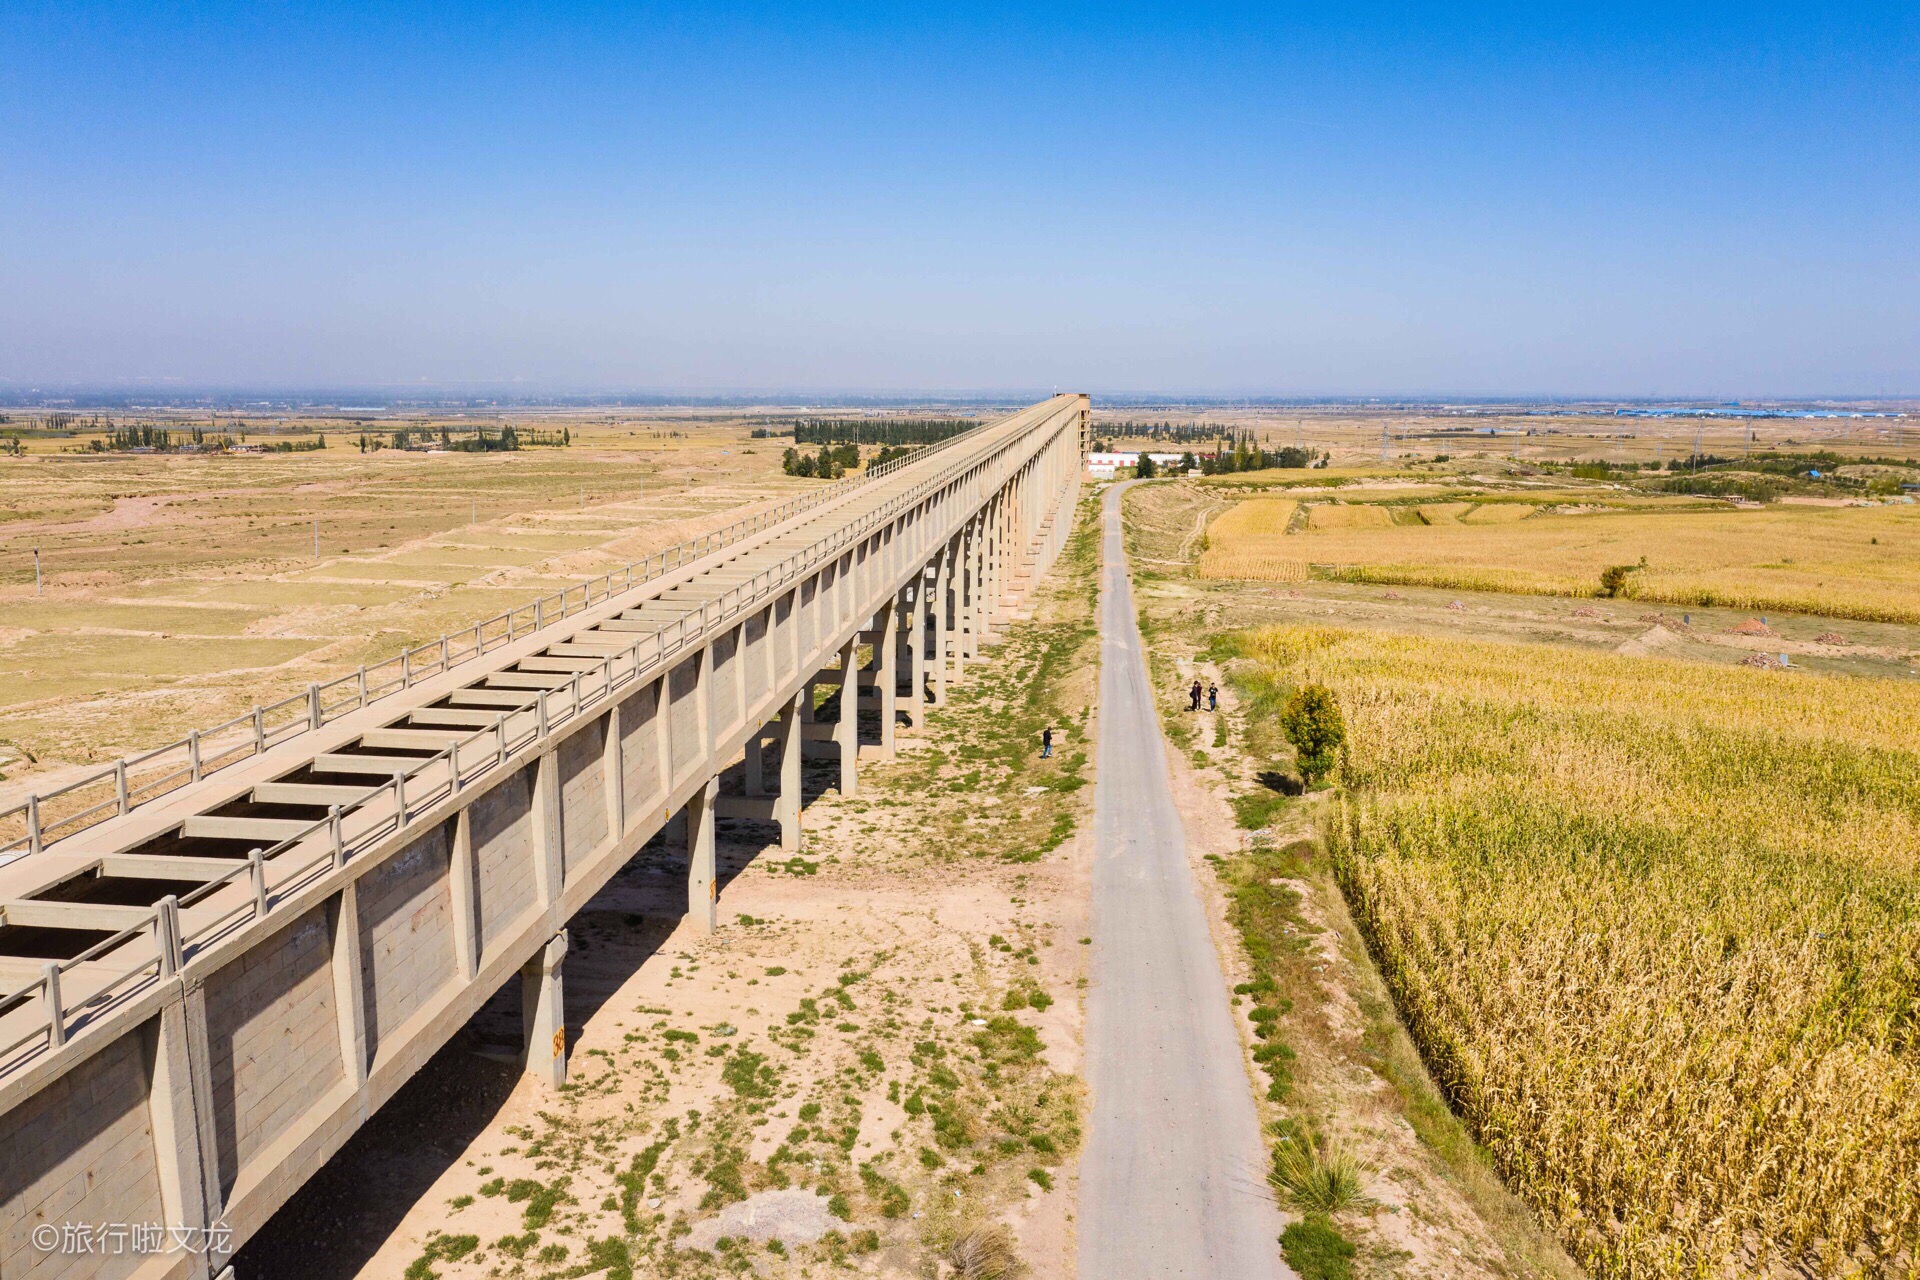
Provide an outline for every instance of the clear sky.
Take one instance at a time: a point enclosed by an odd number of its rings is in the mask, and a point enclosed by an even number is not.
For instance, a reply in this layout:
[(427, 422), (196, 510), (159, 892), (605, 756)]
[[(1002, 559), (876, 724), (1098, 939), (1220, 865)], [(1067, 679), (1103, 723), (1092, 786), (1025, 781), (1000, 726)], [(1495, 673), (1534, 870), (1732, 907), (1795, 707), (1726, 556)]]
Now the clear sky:
[(1478, 393), (1795, 395), (1920, 393), (1920, 5), (1318, 5), (835, 5), (85, 4), (0, 3), (0, 377), (13, 385), (155, 381), (272, 387), (513, 382), (531, 389), (1083, 389), (1238, 394)]

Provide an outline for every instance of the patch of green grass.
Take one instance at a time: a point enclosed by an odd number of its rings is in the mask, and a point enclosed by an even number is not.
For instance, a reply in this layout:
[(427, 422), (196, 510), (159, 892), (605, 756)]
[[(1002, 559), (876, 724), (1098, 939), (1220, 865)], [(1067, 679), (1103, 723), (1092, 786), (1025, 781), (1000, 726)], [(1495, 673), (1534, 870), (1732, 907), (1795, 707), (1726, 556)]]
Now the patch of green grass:
[(1287, 1227), (1280, 1237), (1283, 1257), (1302, 1280), (1353, 1280), (1352, 1260), (1358, 1248), (1345, 1238), (1324, 1214), (1313, 1213)]

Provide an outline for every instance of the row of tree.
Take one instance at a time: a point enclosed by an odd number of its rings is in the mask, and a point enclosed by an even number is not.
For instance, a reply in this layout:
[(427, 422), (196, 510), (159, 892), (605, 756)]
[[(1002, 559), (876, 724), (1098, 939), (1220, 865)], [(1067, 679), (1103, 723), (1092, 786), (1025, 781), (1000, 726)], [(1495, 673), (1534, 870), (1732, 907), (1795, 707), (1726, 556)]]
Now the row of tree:
[[(1278, 468), (1296, 469), (1325, 464), (1331, 455), (1291, 446), (1270, 451), (1256, 444), (1250, 432), (1234, 439), (1216, 453), (1184, 453), (1176, 466), (1178, 475), (1198, 469), (1204, 476)], [(1159, 466), (1148, 453), (1142, 451), (1135, 471), (1138, 478), (1151, 478), (1159, 473)]]
[(874, 445), (927, 445), (941, 442), (979, 424), (973, 419), (930, 419), (796, 419), (793, 423), (793, 433), (796, 444), (836, 444), (850, 442)]
[[(119, 426), (109, 425), (106, 436), (92, 438), (87, 443), (87, 451), (96, 453), (136, 451), (167, 452), (224, 452), (236, 447), (235, 435), (195, 426), (182, 433), (149, 424), (128, 424)], [(325, 435), (318, 433), (311, 439), (269, 441), (259, 446), (269, 452), (300, 452), (321, 450), (327, 447)], [(246, 434), (240, 433), (238, 440), (244, 443)]]
[(402, 428), (393, 432), (385, 441), (378, 435), (363, 433), (357, 438), (361, 453), (387, 449), (435, 448), (456, 452), (478, 452), (515, 451), (527, 447), (568, 447), (571, 442), (570, 429), (563, 427), (557, 431), (544, 431), (534, 428), (520, 428), (508, 423), (498, 434), (489, 434), (484, 427), (475, 427), (473, 435), (455, 438), (448, 427), (430, 428)]

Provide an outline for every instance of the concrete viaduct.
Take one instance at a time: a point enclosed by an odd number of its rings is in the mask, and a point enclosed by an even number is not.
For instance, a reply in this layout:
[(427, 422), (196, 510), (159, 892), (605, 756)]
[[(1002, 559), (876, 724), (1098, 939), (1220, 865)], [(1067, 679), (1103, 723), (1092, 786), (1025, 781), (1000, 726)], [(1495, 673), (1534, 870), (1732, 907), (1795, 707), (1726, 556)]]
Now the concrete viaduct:
[[(917, 723), (1065, 544), (1077, 496), (1089, 414), (1086, 397), (1064, 394), (668, 556), (536, 608), (530, 626), (403, 655), (400, 678), (313, 687), (296, 723), (277, 726), (262, 712), (186, 741), (167, 785), (144, 789), (129, 761), (102, 772), (78, 818), (53, 819), (51, 796), (28, 801), (0, 881), (0, 1277), (208, 1277), (516, 972), (523, 979), (528, 1071), (557, 1086), (566, 1071), (562, 989), (567, 921), (667, 823), (685, 821), (690, 927), (716, 927), (715, 816), (777, 822), (783, 848), (798, 847), (802, 756), (836, 755), (842, 792), (855, 790), (862, 753), (891, 754), (897, 722)], [(813, 688), (840, 685), (838, 719), (817, 719)], [(719, 776), (738, 764), (746, 794), (720, 794)], [(862, 709), (878, 712), (865, 743)]]

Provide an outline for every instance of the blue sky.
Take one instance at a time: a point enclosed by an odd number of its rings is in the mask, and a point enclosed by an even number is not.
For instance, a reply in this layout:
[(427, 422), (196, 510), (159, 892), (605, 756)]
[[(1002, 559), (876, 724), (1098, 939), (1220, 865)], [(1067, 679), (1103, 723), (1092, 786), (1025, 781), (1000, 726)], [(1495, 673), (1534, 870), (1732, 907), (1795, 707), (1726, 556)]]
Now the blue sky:
[(1920, 7), (1724, 5), (1306, 6), (920, 6), (36, 5), (0, 11), (0, 384), (75, 383), (711, 389), (1091, 389), (1237, 394), (1920, 394)]

